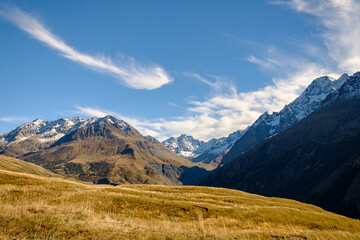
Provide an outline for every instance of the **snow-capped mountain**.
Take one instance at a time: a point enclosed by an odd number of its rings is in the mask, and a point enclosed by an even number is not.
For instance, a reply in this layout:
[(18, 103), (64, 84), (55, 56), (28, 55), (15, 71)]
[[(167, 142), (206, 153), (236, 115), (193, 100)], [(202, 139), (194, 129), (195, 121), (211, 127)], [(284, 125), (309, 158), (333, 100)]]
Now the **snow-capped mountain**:
[(98, 122), (105, 122), (125, 131), (129, 126), (126, 122), (117, 119), (111, 116), (107, 116), (102, 118), (98, 118), (82, 119), (78, 117), (70, 118), (63, 118), (53, 121), (48, 121), (39, 119), (26, 123), (7, 133), (0, 135), (0, 152), (12, 145), (16, 146), (16, 150), (7, 154), (15, 156), (24, 153), (24, 149), (31, 151), (41, 150), (50, 146), (64, 136), (82, 127)]
[(274, 112), (272, 113), (266, 112), (259, 117), (250, 127), (242, 137), (238, 139), (227, 155), (224, 156), (222, 163), (226, 163), (230, 161), (266, 138), (278, 133), (283, 130), (291, 126), (295, 123), (303, 119), (319, 107), (324, 99), (330, 94), (334, 92), (342, 86), (349, 78), (348, 74), (344, 74), (337, 80), (326, 76), (315, 79), (303, 92), (302, 94), (291, 103), (287, 105), (279, 112)]
[(339, 88), (339, 90), (335, 92), (331, 95), (328, 97), (330, 98), (325, 101), (328, 102), (326, 103), (335, 101), (335, 99), (345, 100), (348, 99), (353, 98), (357, 99), (360, 98), (360, 72), (358, 72), (353, 75), (353, 76), (347, 78), (346, 80), (346, 84), (343, 84), (343, 87)]
[(193, 162), (197, 162), (210, 163), (215, 160), (214, 164), (217, 165), (225, 154), (234, 144), (245, 132), (247, 130), (240, 131), (239, 129), (238, 131), (231, 133), (228, 137), (224, 137), (216, 139), (214, 138), (206, 142), (195, 151), (196, 156), (191, 159)]
[(216, 139), (214, 138), (206, 142), (195, 139), (191, 136), (186, 135), (184, 134), (176, 138), (172, 137), (162, 142), (166, 147), (172, 150), (176, 153), (181, 156), (189, 159), (194, 162), (200, 162), (209, 163), (216, 159), (221, 155), (221, 158), (224, 154), (223, 153), (231, 148), (236, 141), (243, 135), (245, 131), (237, 131), (233, 133), (231, 133), (228, 137), (224, 137)]
[(39, 119), (22, 125), (10, 132), (0, 136), (0, 154), (16, 157), (39, 165), (58, 174), (71, 177), (83, 181), (104, 184), (142, 183), (153, 184), (165, 184), (169, 185), (194, 184), (199, 181), (198, 178), (207, 174), (206, 170), (198, 167), (190, 161), (179, 156), (164, 146), (154, 138), (150, 136), (143, 137), (135, 128), (123, 121), (110, 116), (100, 118), (92, 118), (85, 120), (78, 117), (53, 121), (46, 121)]
[(203, 144), (204, 146), (204, 142), (193, 138), (194, 137), (184, 134), (176, 138), (172, 137), (162, 142), (162, 144), (179, 155), (186, 158), (191, 158), (197, 155), (196, 152)]

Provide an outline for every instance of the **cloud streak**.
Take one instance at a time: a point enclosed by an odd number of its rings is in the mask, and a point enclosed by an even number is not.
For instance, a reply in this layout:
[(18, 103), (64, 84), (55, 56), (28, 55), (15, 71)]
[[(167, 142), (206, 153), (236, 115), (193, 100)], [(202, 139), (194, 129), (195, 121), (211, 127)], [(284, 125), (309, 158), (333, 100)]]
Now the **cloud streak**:
[(17, 116), (12, 116), (8, 117), (0, 117), (0, 121), (2, 122), (13, 123), (18, 123), (25, 122), (29, 121), (29, 118)]
[(213, 81), (209, 80), (206, 78), (197, 73), (191, 72), (183, 72), (182, 74), (186, 77), (192, 78), (204, 83), (212, 88), (217, 93), (230, 92), (232, 93), (236, 91), (236, 88), (232, 81), (226, 77), (222, 77), (211, 75), (206, 75), (209, 77), (213, 79)]
[(292, 0), (288, 1), (277, 1), (276, 4), (282, 4), (288, 6), (298, 12), (312, 15), (318, 18), (321, 24), (325, 28), (320, 35), (327, 50), (327, 54), (336, 66), (336, 70), (342, 72), (357, 72), (360, 68), (360, 27), (360, 15), (358, 14), (360, 10), (360, 2), (353, 0)]
[(59, 37), (50, 32), (43, 24), (34, 17), (29, 14), (22, 11), (18, 8), (9, 6), (0, 8), (0, 15), (27, 33), (34, 38), (59, 52), (65, 58), (83, 65), (95, 71), (107, 74), (119, 80), (119, 83), (128, 87), (136, 89), (141, 89), (152, 90), (160, 87), (173, 81), (172, 77), (161, 67), (154, 64), (151, 66), (144, 66), (137, 62), (134, 58), (128, 57), (128, 60), (120, 64), (115, 64), (110, 58), (94, 56), (79, 52), (79, 51), (68, 45)]

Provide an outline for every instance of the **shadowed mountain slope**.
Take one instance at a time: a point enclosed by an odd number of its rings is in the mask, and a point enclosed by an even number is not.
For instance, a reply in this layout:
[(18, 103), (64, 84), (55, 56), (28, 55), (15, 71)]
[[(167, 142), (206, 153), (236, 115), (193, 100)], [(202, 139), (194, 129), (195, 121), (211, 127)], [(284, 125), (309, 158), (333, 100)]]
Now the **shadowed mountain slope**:
[(290, 198), (314, 204), (335, 212), (356, 218), (360, 218), (360, 72), (348, 79), (339, 90), (329, 95), (317, 110), (293, 126), (262, 142), (222, 167), (218, 169), (209, 177), (205, 180), (204, 184), (238, 189), (267, 196), (274, 196)]

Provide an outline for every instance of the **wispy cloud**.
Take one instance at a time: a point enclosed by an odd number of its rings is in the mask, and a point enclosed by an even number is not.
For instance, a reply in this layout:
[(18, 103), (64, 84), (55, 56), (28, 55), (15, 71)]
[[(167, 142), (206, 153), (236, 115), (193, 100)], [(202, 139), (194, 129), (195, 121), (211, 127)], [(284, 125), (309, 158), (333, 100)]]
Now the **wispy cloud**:
[(111, 115), (115, 117), (121, 117), (120, 115), (114, 112), (107, 110), (97, 108), (93, 108), (86, 106), (75, 106), (74, 114), (80, 114), (89, 117), (100, 117), (98, 118), (104, 117), (108, 115)]
[(17, 116), (11, 116), (9, 117), (0, 117), (0, 121), (2, 122), (13, 123), (21, 123), (25, 122), (30, 121), (30, 119), (25, 117)]
[(185, 76), (194, 78), (212, 87), (216, 87), (216, 83), (211, 82), (200, 75), (201, 74), (190, 72), (184, 72), (183, 75)]
[[(227, 77), (211, 75), (212, 74), (207, 74), (207, 77), (201, 76), (200, 74), (192, 72), (183, 72), (182, 74), (186, 77), (192, 78), (204, 83), (212, 88), (216, 93), (231, 92), (231, 93), (237, 90), (232, 80)], [(211, 78), (211, 80), (208, 79)]]
[(59, 52), (64, 57), (68, 59), (81, 64), (93, 70), (107, 74), (119, 80), (119, 83), (131, 88), (138, 89), (143, 89), (150, 90), (158, 88), (165, 84), (169, 83), (173, 81), (172, 77), (161, 67), (155, 64), (148, 66), (144, 66), (137, 62), (134, 58), (128, 57), (121, 63), (116, 64), (109, 58), (101, 56), (92, 56), (81, 52), (66, 44), (62, 39), (51, 32), (38, 20), (33, 16), (20, 10), (18, 7), (6, 6), (1, 8), (0, 9), (0, 15), (36, 39)]
[(317, 17), (324, 28), (320, 35), (327, 50), (327, 56), (336, 64), (336, 68), (332, 71), (346, 72), (345, 71), (350, 73), (358, 71), (360, 67), (360, 17), (359, 13), (360, 9), (360, 2), (353, 0), (320, 0), (291, 0), (289, 1), (276, 1), (273, 3), (286, 5), (298, 12), (309, 14)]

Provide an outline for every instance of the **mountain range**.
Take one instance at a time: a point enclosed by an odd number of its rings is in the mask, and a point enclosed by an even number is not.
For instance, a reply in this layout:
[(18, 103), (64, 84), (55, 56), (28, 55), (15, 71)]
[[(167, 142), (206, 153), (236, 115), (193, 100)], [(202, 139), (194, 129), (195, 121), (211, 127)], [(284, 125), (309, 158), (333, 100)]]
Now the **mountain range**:
[(188, 159), (194, 162), (199, 162), (216, 166), (221, 162), (222, 158), (238, 139), (243, 135), (245, 131), (240, 131), (240, 130), (232, 133), (227, 137), (217, 138), (219, 139), (214, 138), (206, 142), (195, 139), (191, 136), (184, 134), (176, 138), (172, 137), (162, 142), (162, 144), (180, 156)]
[[(183, 181), (189, 183), (197, 176), (192, 176), (191, 171), (201, 172), (206, 170), (200, 169), (188, 160), (180, 157), (165, 147), (157, 140), (149, 136), (144, 137), (137, 130), (127, 123), (110, 116), (102, 118), (92, 118), (85, 120), (78, 117), (53, 121), (46, 121), (37, 119), (30, 123), (25, 123), (14, 130), (0, 136), (0, 153), (22, 159), (39, 165), (56, 173), (80, 180), (98, 183), (118, 184), (131, 183), (137, 183), (175, 185), (181, 185)], [(182, 179), (185, 175), (187, 179)]]
[(214, 171), (215, 172), (204, 180), (204, 185), (232, 188), (263, 195), (289, 198), (317, 205), (332, 211), (356, 218), (360, 218), (360, 92), (360, 72), (350, 77), (346, 76), (341, 80), (345, 82), (336, 90), (332, 90), (316, 110), (294, 124), (290, 127), (263, 141), (247, 151), (243, 147), (239, 147), (239, 140), (229, 152), (238, 153), (233, 155), (234, 159)]

